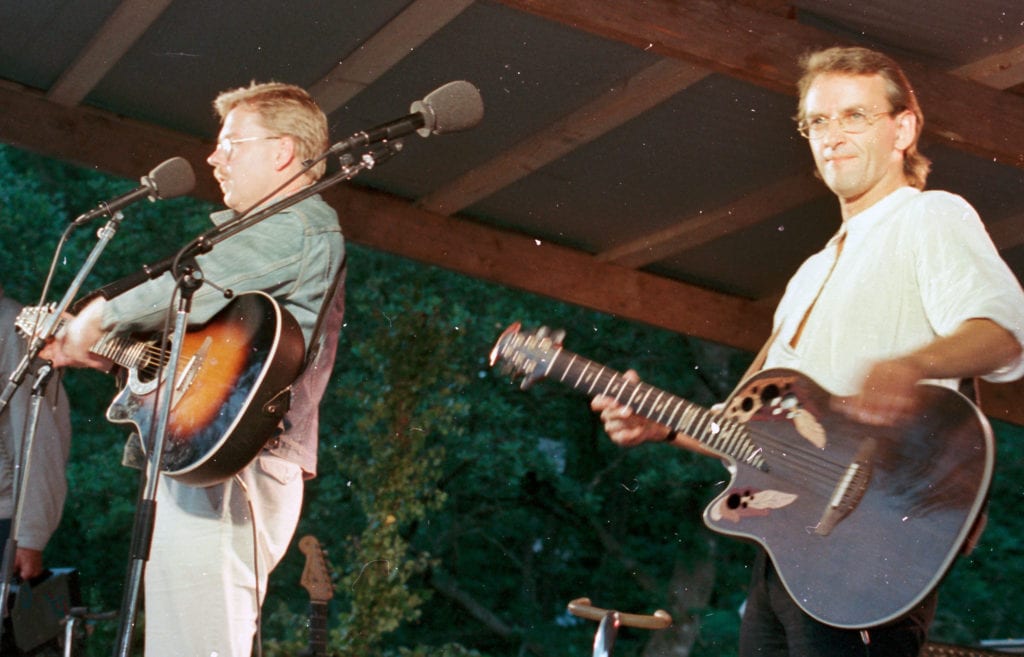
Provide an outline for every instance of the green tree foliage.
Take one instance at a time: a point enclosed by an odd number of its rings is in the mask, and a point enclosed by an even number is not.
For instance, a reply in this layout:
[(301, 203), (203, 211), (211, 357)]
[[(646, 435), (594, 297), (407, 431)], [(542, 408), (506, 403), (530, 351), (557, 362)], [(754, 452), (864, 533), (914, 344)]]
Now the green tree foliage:
[[(636, 368), (648, 382), (706, 406), (725, 397), (751, 358), (742, 353), (411, 262), (350, 244), (347, 314), (335, 370), (322, 406), (319, 475), (308, 483), (297, 539), (312, 533), (326, 549), (336, 588), (330, 604), (330, 650), (345, 657), (588, 656), (597, 624), (567, 614), (567, 602), (585, 595), (599, 606), (641, 613), (666, 608), (677, 622), (666, 632), (623, 630), (616, 645), (616, 657), (668, 654), (663, 642), (675, 643), (674, 653), (708, 657), (733, 654), (752, 548), (709, 532), (700, 522), (701, 511), (729, 478), (717, 461), (660, 445), (621, 450), (608, 441), (584, 397), (557, 383), (542, 381), (525, 391), (487, 363), (488, 352), (502, 330), (512, 321), (567, 329), (566, 348), (620, 370)], [(102, 419), (114, 391), (111, 379), (98, 373), (74, 371), (64, 377), (75, 409), (69, 499), (62, 525), (46, 553), (49, 565), (78, 567), (86, 604), (96, 610), (114, 610), (120, 604), (138, 476), (118, 464), (126, 431)], [(1022, 495), (1022, 429), (999, 424), (1000, 450), (988, 529), (978, 550), (958, 563), (944, 583), (934, 638), (967, 644), (986, 638), (1024, 636), (1019, 582), (1024, 580), (1020, 543), (1024, 520), (1015, 507)], [(53, 248), (69, 218), (134, 185), (117, 179), (0, 147), (0, 221), (7, 228), (0, 248), (7, 294), (32, 304), (39, 295)], [(158, 259), (206, 228), (207, 206), (188, 200), (133, 205), (86, 287), (95, 287)], [(297, 655), (307, 644), (308, 594), (300, 584), (305, 559), (296, 546), (271, 576), (262, 631), (266, 656)], [(94, 241), (92, 227), (77, 230), (65, 249), (50, 298), (63, 292)], [(101, 624), (88, 646), (92, 656), (109, 655), (114, 629)]]

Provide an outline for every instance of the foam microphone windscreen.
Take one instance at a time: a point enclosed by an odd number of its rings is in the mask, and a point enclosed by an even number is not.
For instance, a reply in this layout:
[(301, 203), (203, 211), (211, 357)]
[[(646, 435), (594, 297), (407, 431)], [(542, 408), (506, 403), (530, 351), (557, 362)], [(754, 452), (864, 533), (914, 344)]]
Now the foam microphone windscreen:
[(189, 162), (181, 157), (173, 157), (156, 166), (148, 175), (148, 180), (154, 191), (150, 194), (157, 199), (164, 199), (173, 198), (187, 194), (193, 190), (195, 183), (195, 177), (193, 169)]
[(466, 130), (476, 126), (482, 119), (484, 112), (483, 102), (479, 90), (470, 82), (460, 80), (450, 82), (438, 88), (419, 101), (414, 102), (409, 109), (411, 113), (423, 113), (425, 121), (424, 126), (418, 129), (417, 133), (424, 138), (432, 134), (441, 134)]

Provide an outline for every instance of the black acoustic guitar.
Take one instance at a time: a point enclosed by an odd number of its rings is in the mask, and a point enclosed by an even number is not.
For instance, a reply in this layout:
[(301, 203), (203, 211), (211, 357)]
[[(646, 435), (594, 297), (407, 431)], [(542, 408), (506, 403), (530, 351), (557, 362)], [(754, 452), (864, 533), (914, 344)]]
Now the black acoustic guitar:
[(501, 335), (491, 353), (492, 365), (501, 360), (510, 371), (524, 377), (523, 388), (546, 376), (590, 395), (609, 395), (638, 413), (694, 438), (725, 461), (733, 480), (705, 510), (704, 521), (715, 532), (757, 542), (766, 549), (790, 595), (805, 612), (822, 622), (842, 628), (861, 629), (889, 621), (909, 611), (939, 583), (961, 549), (984, 505), (994, 466), (993, 436), (985, 418), (966, 397), (945, 387), (922, 384), (925, 410), (911, 426), (884, 428), (860, 424), (831, 409), (832, 396), (809, 378), (793, 370), (764, 370), (745, 381), (719, 411), (709, 410), (646, 384), (631, 382), (615, 371), (563, 349), (561, 335), (544, 330), (525, 334), (516, 323)]
[(313, 535), (306, 535), (299, 541), (299, 547), (306, 559), (300, 582), (309, 594), (309, 646), (302, 654), (305, 657), (326, 657), (328, 632), (327, 628), (328, 614), (328, 602), (333, 596), (333, 586), (320, 543)]
[[(288, 407), (288, 389), (302, 367), (305, 341), (295, 319), (262, 291), (239, 294), (209, 322), (189, 329), (184, 337), (177, 371), (171, 378), (164, 370), (168, 353), (160, 337), (141, 339), (124, 335), (107, 335), (89, 350), (113, 361), (120, 367), (116, 373), (122, 387), (105, 413), (111, 422), (134, 424), (144, 443), (156, 418), (158, 386), (164, 395), (172, 389), (160, 381), (173, 381), (173, 399), (160, 469), (169, 476), (191, 485), (206, 486), (227, 480), (248, 464), (271, 438)], [(35, 335), (45, 313), (53, 312), (49, 307), (28, 307), (21, 311), (14, 324), (26, 335)]]

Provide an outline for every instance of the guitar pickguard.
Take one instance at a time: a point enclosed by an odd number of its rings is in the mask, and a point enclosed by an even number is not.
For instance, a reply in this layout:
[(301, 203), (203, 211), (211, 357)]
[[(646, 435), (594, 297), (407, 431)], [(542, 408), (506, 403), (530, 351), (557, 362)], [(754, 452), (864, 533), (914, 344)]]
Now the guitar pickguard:
[(797, 495), (776, 490), (761, 490), (750, 488), (733, 488), (719, 497), (717, 501), (710, 506), (708, 512), (710, 517), (715, 521), (726, 520), (737, 524), (747, 517), (764, 517), (769, 515), (772, 510), (785, 507), (796, 501)]
[(799, 394), (799, 378), (789, 375), (778, 374), (759, 379), (754, 383), (739, 390), (731, 399), (725, 410), (726, 416), (742, 422), (748, 422), (755, 417), (765, 421), (775, 420), (792, 422), (797, 432), (817, 448), (825, 448), (828, 436), (817, 417), (817, 409), (806, 407)]

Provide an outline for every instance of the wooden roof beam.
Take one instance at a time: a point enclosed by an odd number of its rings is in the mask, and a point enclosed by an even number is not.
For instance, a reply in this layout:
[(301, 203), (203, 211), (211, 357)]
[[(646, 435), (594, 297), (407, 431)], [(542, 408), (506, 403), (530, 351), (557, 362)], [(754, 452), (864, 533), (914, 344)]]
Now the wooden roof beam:
[(338, 109), (384, 74), (413, 50), (446, 25), (471, 4), (474, 0), (416, 0), (361, 45), (319, 81), (308, 89), (325, 113), (329, 114)]
[(67, 107), (78, 105), (170, 4), (172, 0), (124, 0), (99, 29), (71, 66), (65, 70), (47, 94), (48, 100)]
[(523, 141), (505, 152), (419, 200), (418, 206), (441, 215), (450, 216), (541, 168), (585, 144), (594, 140), (665, 101), (708, 75), (707, 70), (672, 59), (664, 59), (631, 76), (599, 97)]
[[(805, 52), (837, 44), (836, 36), (789, 19), (737, 4), (711, 0), (647, 0), (641, 4), (611, 0), (499, 0), (505, 5), (636, 47), (686, 61), (726, 75), (784, 93), (794, 94), (800, 73), (798, 59)], [(1024, 154), (1018, 147), (1024, 140), (1024, 98), (914, 62), (901, 62), (914, 85), (926, 115), (925, 130), (944, 143), (970, 153), (1024, 169)], [(998, 122), (984, 120), (992, 115), (1001, 117)]]

